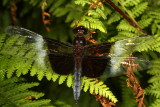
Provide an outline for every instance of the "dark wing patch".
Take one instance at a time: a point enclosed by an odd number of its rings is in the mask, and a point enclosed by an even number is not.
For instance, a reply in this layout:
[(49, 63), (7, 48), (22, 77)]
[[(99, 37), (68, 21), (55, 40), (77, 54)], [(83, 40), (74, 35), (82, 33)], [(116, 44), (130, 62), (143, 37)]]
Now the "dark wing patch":
[(44, 40), (46, 41), (48, 48), (49, 52), (51, 53), (54, 52), (52, 53), (56, 52), (59, 52), (72, 53), (73, 46), (68, 44), (63, 43), (57, 40), (52, 39), (48, 38), (45, 37)]
[(74, 59), (72, 54), (70, 54), (64, 53), (66, 54), (62, 53), (51, 53), (53, 54), (49, 54), (49, 59), (52, 69), (57, 73), (63, 75), (67, 75), (73, 72), (74, 70)]
[(105, 70), (109, 61), (110, 61), (110, 58), (108, 57), (94, 56), (84, 56), (84, 58), (82, 64), (82, 75), (85, 76), (89, 77), (94, 78), (101, 76)]
[(94, 55), (95, 56), (97, 54), (105, 54), (105, 56), (109, 54), (110, 50), (112, 45), (114, 45), (114, 42), (110, 42), (112, 43), (103, 43), (94, 45), (90, 45), (85, 48), (86, 49), (85, 52), (86, 55)]

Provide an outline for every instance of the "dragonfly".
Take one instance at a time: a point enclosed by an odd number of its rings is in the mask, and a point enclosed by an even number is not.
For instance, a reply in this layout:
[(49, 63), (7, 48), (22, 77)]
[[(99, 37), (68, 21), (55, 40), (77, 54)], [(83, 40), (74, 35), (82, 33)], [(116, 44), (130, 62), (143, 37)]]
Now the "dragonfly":
[[(26, 29), (21, 27), (15, 26), (10, 26), (6, 29), (6, 33), (11, 37), (18, 35), (18, 40), (22, 40), (20, 38), (26, 37), (25, 38), (24, 43), (23, 45), (28, 44), (35, 44), (34, 47), (29, 47), (34, 49), (37, 50), (37, 58), (41, 59), (41, 62), (39, 59), (39, 63), (44, 64), (45, 64), (44, 59), (47, 56), (53, 71), (61, 75), (67, 75), (72, 74), (74, 75), (73, 82), (74, 83), (73, 87), (74, 101), (78, 101), (80, 96), (81, 90), (81, 77), (85, 76), (91, 78), (95, 78), (99, 77), (104, 74), (105, 71), (107, 76), (107, 77), (111, 77), (118, 76), (124, 74), (122, 64), (125, 65), (135, 66), (127, 62), (131, 60), (138, 64), (138, 70), (142, 70), (146, 69), (150, 62), (147, 60), (140, 58), (128, 56), (130, 53), (130, 51), (134, 51), (135, 47), (136, 46), (141, 45), (150, 38), (138, 36), (121, 40), (114, 42), (103, 43), (97, 44), (87, 44), (85, 37), (88, 33), (88, 29), (83, 26), (79, 26), (75, 28), (74, 28), (73, 32), (75, 36), (74, 41), (73, 39), (73, 44), (66, 44), (54, 39), (43, 37), (43, 36)], [(20, 45), (13, 45), (17, 47), (22, 45)], [(48, 48), (43, 48), (46, 47)]]

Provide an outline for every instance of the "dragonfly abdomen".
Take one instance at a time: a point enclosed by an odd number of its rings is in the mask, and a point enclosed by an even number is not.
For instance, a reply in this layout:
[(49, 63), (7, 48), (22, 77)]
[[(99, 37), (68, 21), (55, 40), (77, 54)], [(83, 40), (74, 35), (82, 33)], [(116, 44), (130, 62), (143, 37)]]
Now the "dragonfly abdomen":
[(75, 68), (74, 79), (74, 89), (73, 87), (74, 95), (74, 100), (77, 101), (79, 100), (79, 98), (81, 90), (81, 68), (77, 68), (79, 69)]

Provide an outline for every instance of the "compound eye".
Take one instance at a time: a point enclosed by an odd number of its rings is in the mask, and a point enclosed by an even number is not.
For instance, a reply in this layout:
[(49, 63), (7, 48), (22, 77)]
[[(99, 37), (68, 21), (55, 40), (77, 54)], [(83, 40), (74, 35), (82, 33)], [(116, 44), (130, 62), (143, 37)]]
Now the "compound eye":
[(74, 34), (81, 33), (83, 33), (85, 35), (88, 33), (88, 29), (83, 26), (79, 26), (74, 29), (73, 30)]

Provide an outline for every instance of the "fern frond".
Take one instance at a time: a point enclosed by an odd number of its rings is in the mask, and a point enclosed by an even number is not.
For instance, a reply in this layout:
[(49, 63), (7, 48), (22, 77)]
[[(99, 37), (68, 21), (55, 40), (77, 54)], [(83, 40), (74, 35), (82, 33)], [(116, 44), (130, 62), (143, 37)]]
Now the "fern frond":
[(156, 99), (153, 103), (153, 104), (150, 105), (150, 107), (159, 107), (160, 101), (160, 99)]
[(149, 18), (152, 18), (153, 21), (151, 29), (153, 35), (154, 34), (159, 34), (160, 32), (160, 24), (159, 26), (160, 20), (159, 22), (160, 18), (160, 12), (159, 14), (160, 9), (158, 8), (159, 9), (155, 8), (154, 10), (150, 10), (150, 11), (146, 13)]
[(72, 86), (73, 82), (73, 75), (69, 74), (67, 78), (67, 86), (70, 87)]
[(89, 90), (91, 94), (94, 94), (95, 93), (102, 96), (107, 98), (113, 102), (116, 103), (118, 100), (116, 98), (106, 85), (101, 81), (97, 80), (84, 77), (82, 81), (83, 90), (86, 92), (89, 88), (91, 90)]
[(152, 107), (156, 107), (157, 103), (158, 104), (160, 97), (160, 92), (159, 94), (160, 86), (159, 87), (160, 80), (160, 76), (159, 78), (160, 72), (160, 65), (159, 67), (160, 63), (160, 60), (158, 59), (152, 61), (152, 66), (151, 68), (147, 73), (153, 76), (149, 79), (148, 83), (150, 83), (150, 84), (145, 90), (145, 94), (148, 95), (152, 96), (152, 99), (155, 99), (151, 102), (150, 106)]
[[(37, 100), (38, 99), (43, 96), (45, 95), (42, 93), (35, 92), (33, 91), (29, 91), (28, 88), (32, 88), (32, 87), (40, 85), (37, 83), (19, 83), (23, 80), (15, 77), (13, 78), (9, 78), (11, 79), (4, 80), (0, 82), (0, 96), (1, 94), (0, 101), (0, 106), (6, 107), (13, 106), (20, 107), (18, 106), (24, 107), (33, 106), (35, 103), (35, 107), (47, 105), (49, 104), (50, 100), (47, 99), (43, 100)], [(36, 100), (32, 100), (27, 99), (28, 97), (32, 97)]]
[(83, 20), (78, 24), (81, 25), (82, 25), (86, 27), (86, 28), (97, 29), (101, 31), (102, 32), (106, 33), (106, 31), (105, 27), (102, 22), (98, 19), (97, 19), (90, 17), (85, 16), (84, 18), (83, 16)]
[(124, 4), (123, 5), (127, 7), (132, 6), (138, 5), (141, 1), (142, 0), (136, 0), (132, 1), (134, 0), (130, 0), (124, 1), (126, 0), (122, 0), (120, 1)]
[(143, 28), (148, 27), (151, 23), (152, 22), (152, 18), (146, 18), (148, 19), (143, 19), (138, 22), (142, 29)]
[(152, 68), (146, 73), (149, 73), (151, 75), (158, 75), (156, 76), (160, 75), (160, 72), (157, 70), (160, 70), (160, 65), (159, 67), (160, 62), (159, 59), (155, 59), (157, 60), (153, 60), (152, 63)]
[(145, 88), (145, 93), (148, 94), (155, 96), (156, 98), (160, 98), (160, 92), (159, 94), (160, 86), (158, 85), (159, 83), (159, 81), (158, 81), (156, 82), (155, 82), (146, 89)]
[(97, 7), (96, 10), (97, 14), (98, 12), (100, 16), (104, 19), (106, 19), (106, 14), (104, 13), (104, 9)]
[(59, 79), (59, 84), (61, 84), (66, 80), (67, 76), (65, 75), (61, 75)]
[(134, 17), (137, 17), (141, 15), (145, 10), (147, 8), (148, 2), (143, 2), (139, 4), (134, 7), (131, 11)]
[(90, 4), (91, 2), (91, 0), (76, 0), (75, 3), (75, 4), (80, 5), (82, 5), (83, 8), (86, 4)]
[(53, 72), (52, 79), (54, 82), (58, 79), (60, 75), (55, 73), (54, 74)]
[(69, 10), (68, 9), (64, 9), (62, 6), (62, 8), (58, 8), (52, 13), (56, 15), (56, 17), (60, 17), (63, 16), (69, 12)]
[(54, 12), (54, 10), (61, 6), (62, 5), (64, 5), (62, 4), (66, 1), (64, 0), (60, 0), (56, 1), (53, 1), (50, 3), (48, 3), (50, 1), (47, 1), (47, 2), (48, 4), (46, 5), (51, 5), (50, 9), (49, 7), (49, 11), (50, 13)]
[(123, 104), (123, 107), (128, 107), (128, 103), (130, 107), (136, 107), (136, 105), (137, 105), (133, 94), (133, 90), (129, 87), (127, 87), (126, 78), (127, 77), (121, 77), (120, 80), (122, 92), (122, 102), (120, 102), (122, 106)]
[(119, 21), (121, 17), (119, 14), (120, 13), (115, 12), (111, 15), (110, 16), (107, 21), (107, 24), (111, 24), (111, 23)]
[(121, 31), (128, 31), (138, 33), (137, 29), (129, 24), (129, 23), (124, 20), (123, 19), (117, 27), (118, 30)]

